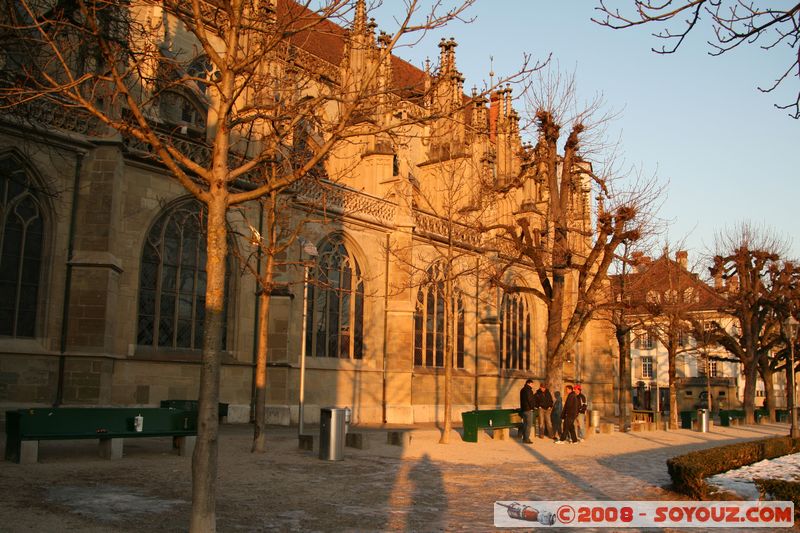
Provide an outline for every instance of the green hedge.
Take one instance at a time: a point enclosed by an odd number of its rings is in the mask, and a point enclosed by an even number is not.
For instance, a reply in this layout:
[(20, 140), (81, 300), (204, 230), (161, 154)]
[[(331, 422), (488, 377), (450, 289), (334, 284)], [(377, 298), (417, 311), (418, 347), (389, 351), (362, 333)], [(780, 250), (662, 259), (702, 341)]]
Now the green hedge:
[(795, 518), (800, 517), (800, 482), (769, 479), (756, 479), (755, 483), (763, 499), (767, 493), (771, 495), (773, 500), (780, 501), (792, 501), (794, 504), (795, 514)]
[(707, 477), (763, 460), (800, 452), (800, 439), (793, 440), (789, 437), (777, 437), (767, 439), (734, 444), (693, 452), (667, 460), (668, 471), (672, 479), (675, 490), (697, 499), (703, 499), (708, 495), (710, 488), (705, 481)]

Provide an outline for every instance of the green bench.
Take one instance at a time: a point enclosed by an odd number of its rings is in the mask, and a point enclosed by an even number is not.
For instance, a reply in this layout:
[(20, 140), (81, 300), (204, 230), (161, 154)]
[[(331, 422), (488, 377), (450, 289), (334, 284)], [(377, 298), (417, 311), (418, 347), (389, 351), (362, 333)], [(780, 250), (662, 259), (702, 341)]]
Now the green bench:
[[(161, 408), (171, 408), (194, 412), (198, 412), (198, 400), (163, 400), (159, 403)], [(224, 422), (227, 420), (229, 408), (229, 404), (220, 402), (218, 405), (218, 416), (220, 422)]]
[(519, 409), (494, 409), (492, 410), (477, 410), (462, 412), (463, 434), (463, 440), (467, 442), (477, 442), (479, 429), (489, 429), (496, 430), (522, 426), (522, 421)]
[[(197, 432), (197, 413), (171, 408), (82, 408), (63, 407), (59, 408), (35, 408), (6, 411), (6, 443), (5, 460), (21, 463), (36, 463), (38, 459), (39, 440), (98, 439), (100, 456), (109, 459), (117, 459), (122, 457), (124, 438), (135, 438), (169, 436), (173, 437), (173, 447), (177, 448), (181, 456), (191, 456), (195, 444)], [(141, 431), (137, 431), (134, 425), (136, 416), (142, 416), (143, 420)]]

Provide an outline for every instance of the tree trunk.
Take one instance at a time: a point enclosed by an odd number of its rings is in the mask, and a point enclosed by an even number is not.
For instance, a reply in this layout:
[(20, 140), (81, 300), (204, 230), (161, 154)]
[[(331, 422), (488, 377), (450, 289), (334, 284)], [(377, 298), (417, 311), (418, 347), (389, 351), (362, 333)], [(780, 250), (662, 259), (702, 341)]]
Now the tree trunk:
[(268, 251), (264, 274), (259, 282), (261, 287), (259, 298), (258, 344), (256, 367), (255, 408), (254, 433), (252, 448), (252, 453), (262, 453), (266, 451), (266, 404), (268, 345), (269, 315), (273, 277), (274, 257), (272, 253)]
[(766, 358), (762, 358), (759, 364), (759, 373), (764, 383), (765, 389), (765, 394), (768, 410), (769, 422), (775, 422), (776, 418), (775, 414), (777, 405), (776, 400), (776, 392), (773, 381), (774, 370), (769, 367), (769, 363)]
[(674, 340), (670, 340), (670, 347), (668, 351), (668, 370), (669, 392), (669, 404), (670, 412), (669, 425), (670, 429), (677, 430), (679, 426), (678, 399), (676, 377), (676, 363), (677, 355)]
[(626, 326), (616, 327), (615, 333), (618, 345), (619, 353), (619, 396), (618, 400), (619, 418), (619, 427), (621, 432), (626, 432), (630, 430), (631, 424), (631, 419), (632, 399), (631, 388), (632, 384), (629, 334), (629, 328)]
[(750, 361), (744, 365), (745, 382), (743, 404), (744, 402), (745, 419), (745, 423), (750, 424), (755, 423), (755, 417), (754, 412), (756, 383), (758, 375), (758, 368), (755, 361)]
[(220, 376), (220, 356), (224, 326), (223, 317), (227, 248), (226, 199), (222, 193), (211, 197), (208, 203), (206, 312), (205, 319), (198, 408), (198, 434), (192, 462), (192, 510), (190, 528), (191, 533), (206, 533), (216, 531), (215, 506), (218, 448), (218, 411)]
[(550, 304), (548, 308), (548, 320), (546, 334), (546, 382), (551, 391), (563, 391), (563, 352), (557, 348), (562, 339), (564, 299), (564, 278), (563, 269), (554, 272), (552, 283), (552, 295)]
[(454, 336), (458, 330), (455, 320), (456, 313), (454, 311), (455, 304), (453, 290), (453, 283), (450, 277), (451, 273), (448, 263), (447, 277), (445, 281), (445, 301), (444, 305), (446, 334), (445, 335), (445, 352), (444, 363), (445, 367), (444, 386), (444, 419), (442, 432), (439, 443), (448, 445), (450, 433), (452, 428), (451, 415), (452, 412), (451, 395), (452, 370), (454, 351)]

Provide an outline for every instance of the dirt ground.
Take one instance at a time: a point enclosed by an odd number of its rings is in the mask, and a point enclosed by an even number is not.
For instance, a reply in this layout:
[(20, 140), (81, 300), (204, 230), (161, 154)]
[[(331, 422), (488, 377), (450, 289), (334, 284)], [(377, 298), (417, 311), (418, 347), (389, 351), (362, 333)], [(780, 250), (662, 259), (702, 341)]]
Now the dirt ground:
[[(251, 427), (247, 425), (221, 426), (217, 515), (218, 531), (486, 531), (494, 529), (492, 511), (495, 500), (670, 500), (683, 498), (670, 491), (665, 459), (690, 450), (786, 432), (785, 424), (730, 428), (716, 428), (706, 435), (685, 430), (618, 434), (598, 434), (577, 445), (558, 445), (546, 439), (535, 439), (534, 445), (524, 445), (518, 439), (496, 440), (483, 436), (478, 444), (464, 443), (455, 431), (449, 445), (438, 444), (440, 433), (434, 428), (413, 430), (409, 446), (402, 447), (386, 444), (386, 429), (353, 429), (367, 433), (368, 449), (345, 448), (344, 461), (320, 461), (317, 452), (298, 449), (296, 428), (269, 428), (267, 454), (250, 454)], [(170, 438), (126, 439), (123, 459), (111, 461), (98, 458), (96, 441), (40, 442), (39, 464), (23, 465), (5, 462), (0, 465), (0, 531), (86, 531), (90, 532), (187, 531), (191, 497), (191, 459), (172, 454)]]

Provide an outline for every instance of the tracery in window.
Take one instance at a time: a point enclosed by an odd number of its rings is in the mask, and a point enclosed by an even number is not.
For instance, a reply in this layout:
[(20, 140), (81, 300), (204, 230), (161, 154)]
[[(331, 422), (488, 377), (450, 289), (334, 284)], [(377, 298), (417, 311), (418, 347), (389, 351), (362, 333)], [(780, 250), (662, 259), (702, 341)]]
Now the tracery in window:
[(35, 333), (45, 230), (42, 205), (37, 188), (23, 167), (13, 158), (7, 157), (0, 160), (0, 335), (19, 337), (33, 337)]
[[(445, 288), (445, 273), (439, 264), (428, 269), (428, 281), (417, 291), (417, 302), (414, 315), (414, 365), (420, 367), (441, 368), (445, 366), (445, 353), (448, 342), (453, 342), (454, 357), (453, 368), (464, 368), (464, 312), (463, 299), (459, 291), (455, 290), (450, 300), (449, 313), (446, 305), (447, 299)], [(455, 319), (447, 319), (448, 313)]]
[(355, 258), (349, 253), (340, 236), (336, 235), (331, 237), (320, 247), (316, 265), (310, 274), (307, 296), (306, 354), (318, 357), (331, 357), (349, 359), (363, 359), (363, 349), (364, 284), (360, 267)]
[[(205, 313), (206, 273), (206, 237), (205, 232), (206, 208), (195, 201), (186, 201), (172, 208), (160, 216), (148, 233), (142, 256), (140, 272), (137, 343), (142, 346), (157, 348), (198, 350), (202, 348)], [(230, 286), (231, 261), (227, 258), (225, 301), (223, 312), (223, 323), (227, 325), (227, 303)], [(226, 325), (223, 329), (223, 348), (226, 344)]]
[(502, 301), (500, 312), (500, 368), (531, 370), (531, 315), (527, 300), (519, 294), (504, 294)]

